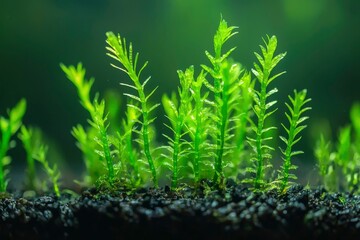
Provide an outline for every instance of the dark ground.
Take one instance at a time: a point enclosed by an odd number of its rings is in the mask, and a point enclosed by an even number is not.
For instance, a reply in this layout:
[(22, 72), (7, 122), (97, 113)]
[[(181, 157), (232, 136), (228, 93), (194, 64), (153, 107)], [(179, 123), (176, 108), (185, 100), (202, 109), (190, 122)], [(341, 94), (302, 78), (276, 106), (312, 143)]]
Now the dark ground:
[(280, 239), (360, 239), (360, 197), (350, 194), (328, 193), (322, 189), (306, 189), (298, 185), (291, 187), (286, 194), (281, 195), (273, 191), (260, 194), (254, 193), (240, 185), (228, 182), (227, 191), (211, 191), (203, 188), (195, 190), (190, 188), (184, 187), (177, 192), (171, 192), (169, 188), (151, 189), (141, 189), (132, 193), (118, 191), (111, 194), (99, 194), (93, 189), (84, 191), (81, 196), (75, 197), (65, 194), (59, 199), (50, 195), (27, 199), (15, 195), (0, 200), (0, 239), (143, 239), (240, 239), (245, 238)]

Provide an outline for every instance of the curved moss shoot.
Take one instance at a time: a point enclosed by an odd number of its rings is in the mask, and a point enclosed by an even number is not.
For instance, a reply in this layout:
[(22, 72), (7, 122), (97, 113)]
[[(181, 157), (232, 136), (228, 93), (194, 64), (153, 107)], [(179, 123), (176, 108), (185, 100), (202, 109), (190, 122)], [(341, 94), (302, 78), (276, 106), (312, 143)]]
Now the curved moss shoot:
[(227, 70), (222, 72), (222, 65), (230, 55), (236, 48), (232, 48), (224, 54), (222, 52), (223, 45), (233, 36), (237, 33), (234, 26), (228, 27), (226, 20), (221, 19), (218, 29), (214, 37), (214, 57), (208, 51), (204, 52), (212, 65), (212, 68), (202, 64), (203, 69), (213, 77), (214, 83), (212, 85), (206, 81), (205, 84), (214, 94), (214, 113), (216, 121), (216, 134), (215, 139), (216, 143), (215, 156), (215, 170), (213, 180), (216, 184), (223, 183), (224, 176), (223, 171), (223, 160), (225, 141), (225, 133), (227, 130), (226, 126), (229, 121), (230, 114), (229, 113), (228, 104), (229, 96), (227, 92), (229, 90), (230, 78), (224, 79), (223, 75)]
[(9, 180), (6, 178), (9, 171), (5, 167), (10, 164), (11, 160), (7, 155), (7, 153), (10, 147), (10, 141), (12, 136), (15, 135), (18, 130), (22, 124), (22, 119), (26, 111), (26, 99), (21, 99), (14, 108), (8, 110), (9, 117), (7, 118), (0, 116), (0, 129), (1, 133), (0, 148), (0, 192), (6, 192), (7, 186)]
[(290, 170), (298, 169), (296, 165), (292, 164), (292, 157), (304, 153), (301, 151), (294, 151), (293, 149), (294, 145), (300, 141), (301, 137), (299, 135), (306, 127), (306, 125), (301, 125), (308, 117), (302, 115), (307, 111), (311, 109), (310, 107), (305, 107), (305, 103), (306, 104), (312, 100), (306, 97), (307, 91), (305, 90), (298, 92), (295, 89), (294, 93), (294, 97), (288, 96), (291, 104), (285, 103), (289, 113), (285, 113), (287, 119), (289, 123), (289, 127), (286, 127), (283, 123), (282, 125), (287, 134), (287, 138), (280, 136), (280, 138), (286, 145), (286, 150), (280, 149), (283, 155), (284, 163), (279, 171), (279, 175), (277, 180), (279, 187), (280, 192), (286, 191), (289, 186), (289, 179), (298, 179), (294, 174), (290, 173)]
[(56, 164), (54, 164), (51, 168), (46, 158), (48, 150), (48, 147), (45, 145), (40, 145), (34, 149), (33, 150), (33, 158), (39, 162), (40, 162), (49, 178), (51, 181), (55, 195), (59, 198), (61, 196), (59, 186), (59, 180), (61, 176), (61, 175)]
[(254, 174), (256, 178), (247, 180), (245, 181), (252, 183), (255, 190), (258, 190), (267, 187), (267, 183), (265, 180), (265, 170), (273, 165), (267, 161), (272, 158), (271, 152), (275, 149), (265, 143), (272, 139), (272, 137), (266, 137), (265, 134), (277, 128), (273, 126), (266, 127), (266, 119), (274, 113), (278, 109), (270, 110), (275, 105), (277, 101), (268, 102), (268, 98), (278, 91), (276, 88), (269, 91), (268, 90), (270, 83), (285, 72), (281, 72), (271, 77), (271, 73), (275, 66), (285, 57), (286, 53), (282, 53), (278, 55), (274, 56), (277, 45), (277, 36), (268, 37), (264, 42), (265, 46), (260, 45), (262, 55), (255, 52), (255, 55), (259, 62), (260, 66), (255, 62), (252, 71), (260, 84), (260, 91), (254, 90), (254, 95), (253, 95), (255, 104), (253, 109), (258, 123), (254, 123), (252, 128), (255, 134), (255, 138), (249, 137), (248, 141), (254, 152), (255, 157), (252, 158), (254, 166), (247, 169), (250, 174)]
[[(105, 160), (108, 172), (108, 181), (111, 186), (114, 179), (114, 172), (113, 161), (111, 156), (111, 152), (110, 145), (107, 132), (108, 127), (107, 120), (107, 115), (104, 114), (105, 108), (105, 101), (101, 100), (99, 104), (97, 95), (92, 103), (90, 99), (90, 94), (91, 88), (94, 82), (93, 77), (89, 80), (85, 79), (86, 70), (83, 68), (81, 63), (78, 63), (77, 67), (73, 66), (68, 67), (63, 64), (60, 65), (62, 69), (65, 73), (68, 79), (74, 84), (78, 91), (78, 96), (79, 96), (81, 105), (90, 113), (91, 119), (89, 122), (92, 127), (98, 131), (98, 135), (95, 140), (101, 148), (100, 152), (99, 150), (94, 151), (103, 159)], [(73, 134), (80, 140), (84, 140), (83, 132), (81, 128), (78, 127), (73, 130)]]
[(148, 163), (150, 171), (152, 175), (152, 180), (155, 187), (158, 187), (158, 180), (157, 173), (150, 148), (149, 135), (149, 125), (157, 118), (150, 118), (150, 114), (161, 104), (156, 104), (152, 106), (148, 103), (149, 98), (153, 95), (157, 88), (151, 91), (150, 94), (146, 95), (144, 90), (146, 85), (150, 79), (150, 77), (146, 79), (142, 84), (140, 81), (140, 76), (142, 71), (144, 70), (148, 63), (147, 61), (137, 72), (138, 54), (137, 52), (133, 57), (132, 43), (127, 47), (125, 38), (121, 39), (120, 35), (117, 36), (111, 32), (106, 33), (108, 46), (106, 49), (109, 51), (107, 55), (119, 62), (124, 67), (119, 67), (112, 64), (112, 66), (124, 72), (129, 76), (133, 83), (132, 85), (122, 83), (121, 85), (137, 91), (137, 96), (130, 94), (124, 94), (128, 97), (139, 103), (141, 107), (137, 107), (136, 105), (128, 105), (141, 113), (142, 117), (142, 123), (140, 120), (141, 130), (136, 132), (140, 135), (140, 142), (143, 151)]

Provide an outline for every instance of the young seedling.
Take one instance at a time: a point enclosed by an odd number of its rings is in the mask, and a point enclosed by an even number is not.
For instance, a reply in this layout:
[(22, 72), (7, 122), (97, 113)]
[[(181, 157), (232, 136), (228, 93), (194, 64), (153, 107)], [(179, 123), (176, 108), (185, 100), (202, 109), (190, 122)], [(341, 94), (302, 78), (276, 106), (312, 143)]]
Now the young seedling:
[(48, 147), (44, 145), (40, 145), (34, 149), (33, 150), (33, 158), (39, 162), (40, 162), (44, 169), (44, 170), (48, 176), (52, 183), (54, 192), (57, 197), (61, 196), (59, 188), (59, 180), (61, 175), (56, 164), (54, 164), (51, 168), (46, 158), (48, 149)]
[(282, 125), (287, 134), (287, 138), (280, 136), (280, 139), (286, 144), (286, 149), (284, 150), (280, 148), (283, 155), (284, 162), (282, 166), (277, 180), (279, 187), (280, 192), (286, 191), (290, 184), (289, 179), (297, 179), (296, 175), (290, 173), (290, 170), (298, 169), (296, 165), (292, 164), (292, 159), (295, 155), (302, 154), (302, 151), (294, 151), (293, 149), (294, 145), (300, 141), (301, 137), (299, 135), (306, 127), (306, 125), (300, 125), (309, 118), (306, 116), (302, 116), (305, 112), (311, 109), (310, 107), (305, 107), (305, 103), (306, 104), (312, 100), (306, 97), (307, 92), (305, 89), (298, 93), (295, 89), (294, 93), (294, 97), (288, 96), (291, 104), (285, 103), (289, 113), (285, 113), (286, 117), (289, 122), (289, 127), (286, 127), (283, 123)]
[(268, 98), (278, 91), (276, 88), (269, 91), (267, 90), (271, 82), (286, 72), (282, 72), (272, 76), (271, 73), (275, 66), (285, 57), (286, 53), (282, 53), (278, 55), (274, 56), (277, 45), (277, 36), (267, 37), (264, 41), (265, 46), (260, 45), (262, 56), (255, 52), (255, 55), (259, 62), (260, 66), (255, 62), (252, 71), (260, 84), (260, 91), (254, 90), (254, 95), (253, 95), (255, 104), (253, 110), (257, 119), (257, 124), (253, 123), (252, 128), (255, 134), (255, 138), (249, 137), (248, 141), (253, 150), (255, 155), (252, 159), (254, 166), (246, 169), (248, 172), (255, 175), (256, 178), (245, 181), (252, 183), (255, 190), (263, 189), (267, 187), (267, 183), (265, 180), (265, 170), (273, 165), (267, 161), (272, 158), (271, 152), (275, 149), (266, 144), (273, 137), (266, 137), (265, 134), (277, 128), (273, 126), (266, 127), (266, 120), (278, 109), (270, 110), (276, 103), (277, 101), (268, 102)]
[(237, 28), (235, 27), (228, 27), (226, 20), (221, 19), (218, 29), (214, 37), (214, 57), (207, 50), (205, 53), (213, 67), (211, 68), (205, 65), (202, 65), (203, 69), (211, 75), (214, 81), (213, 86), (205, 80), (205, 84), (214, 94), (214, 109), (215, 113), (214, 114), (216, 123), (216, 132), (215, 139), (216, 143), (215, 156), (215, 170), (213, 180), (216, 184), (222, 184), (224, 179), (223, 167), (224, 147), (226, 144), (226, 136), (229, 130), (228, 125), (233, 108), (234, 100), (231, 95), (234, 91), (234, 85), (236, 85), (236, 81), (240, 74), (240, 66), (236, 64), (234, 67), (228, 62), (226, 62), (228, 57), (236, 48), (232, 48), (227, 52), (223, 54), (222, 51), (223, 45), (233, 36), (238, 33), (233, 31)]
[(34, 129), (32, 128), (27, 129), (25, 125), (22, 125), (20, 131), (18, 138), (22, 141), (24, 148), (26, 152), (27, 168), (27, 186), (32, 190), (36, 190), (35, 182), (36, 180), (36, 173), (35, 164), (34, 160), (33, 155), (34, 144), (36, 144), (34, 140)]
[(141, 127), (141, 130), (134, 130), (140, 137), (139, 142), (142, 148), (142, 150), (146, 158), (152, 177), (153, 186), (158, 187), (158, 182), (157, 171), (153, 159), (150, 147), (149, 134), (149, 125), (157, 118), (150, 118), (150, 114), (161, 104), (156, 104), (151, 106), (148, 102), (149, 98), (153, 95), (157, 88), (150, 92), (150, 94), (146, 95), (144, 90), (146, 85), (150, 79), (150, 77), (146, 79), (142, 84), (140, 81), (140, 76), (142, 71), (144, 70), (148, 63), (147, 61), (137, 72), (138, 54), (137, 52), (134, 59), (133, 53), (132, 44), (127, 47), (125, 37), (123, 40), (119, 35), (117, 36), (111, 32), (107, 32), (107, 44), (109, 45), (106, 49), (109, 51), (107, 55), (119, 62), (124, 67), (119, 67), (112, 64), (112, 66), (126, 73), (132, 81), (132, 85), (121, 83), (122, 86), (129, 87), (137, 92), (137, 96), (130, 94), (124, 94), (128, 97), (139, 103), (140, 107), (133, 105), (128, 105), (141, 113), (142, 121), (137, 121)]
[[(74, 84), (78, 91), (78, 96), (79, 96), (81, 105), (90, 113), (91, 119), (89, 122), (92, 127), (97, 130), (98, 136), (94, 140), (97, 142), (101, 149), (95, 151), (101, 158), (105, 160), (108, 172), (108, 181), (111, 186), (114, 179), (114, 173), (113, 160), (111, 156), (111, 152), (110, 145), (107, 132), (108, 127), (107, 120), (107, 115), (105, 115), (105, 100), (98, 101), (98, 97), (96, 96), (92, 103), (90, 99), (90, 94), (91, 88), (94, 82), (93, 77), (89, 80), (85, 79), (86, 70), (83, 68), (80, 62), (77, 67), (73, 66), (68, 67), (61, 63), (61, 68), (65, 73), (68, 79)], [(85, 137), (77, 134), (82, 134), (81, 129), (75, 129), (73, 132), (78, 139)]]
[(0, 115), (0, 128), (1, 132), (0, 149), (0, 192), (6, 192), (7, 186), (9, 181), (6, 177), (8, 173), (8, 170), (4, 168), (10, 164), (11, 159), (6, 155), (10, 147), (10, 142), (11, 138), (18, 130), (22, 124), (22, 119), (25, 113), (26, 109), (26, 100), (22, 98), (16, 106), (8, 111), (9, 118), (6, 118)]

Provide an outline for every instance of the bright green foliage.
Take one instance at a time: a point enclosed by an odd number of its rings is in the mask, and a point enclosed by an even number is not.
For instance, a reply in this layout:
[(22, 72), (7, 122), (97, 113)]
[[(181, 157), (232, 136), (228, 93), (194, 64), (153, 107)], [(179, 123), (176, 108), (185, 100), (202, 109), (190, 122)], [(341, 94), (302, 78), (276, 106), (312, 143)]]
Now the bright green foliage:
[[(330, 191), (338, 191), (339, 188), (354, 192), (360, 192), (359, 184), (360, 182), (360, 163), (359, 136), (360, 108), (359, 104), (355, 103), (352, 107), (350, 112), (350, 116), (352, 124), (341, 129), (340, 130), (336, 146), (336, 150), (332, 152), (331, 149), (326, 149), (327, 151), (325, 155), (323, 149), (317, 146), (315, 154), (319, 162), (320, 175), (324, 177), (323, 181), (326, 188)], [(329, 178), (331, 179), (331, 184), (328, 184)], [(325, 171), (324, 169), (328, 170), (324, 178)], [(320, 162), (318, 157), (322, 157)], [(319, 142), (323, 141), (321, 138)], [(332, 176), (326, 178), (326, 176)]]
[(26, 100), (22, 98), (16, 106), (8, 111), (9, 118), (6, 118), (0, 115), (0, 129), (1, 133), (0, 148), (0, 192), (5, 192), (7, 187), (8, 181), (9, 181), (6, 177), (8, 173), (8, 169), (5, 169), (6, 165), (10, 164), (11, 159), (7, 155), (7, 151), (9, 150), (11, 137), (18, 131), (22, 124), (22, 119), (25, 113), (26, 109)]
[(94, 140), (97, 136), (97, 132), (95, 128), (90, 128), (86, 131), (82, 125), (78, 124), (75, 128), (74, 126), (71, 133), (77, 141), (78, 148), (82, 151), (86, 169), (86, 175), (84, 181), (85, 185), (94, 185), (99, 178), (105, 173), (102, 165), (101, 158), (94, 150), (98, 145)]
[[(350, 113), (350, 116), (354, 132), (353, 151), (353, 163), (351, 167), (351, 171), (353, 172), (351, 181), (353, 186), (358, 185), (360, 181), (360, 103), (358, 102), (352, 106)], [(357, 187), (359, 192), (360, 192), (360, 191), (359, 187)]]
[(41, 133), (39, 129), (32, 128), (28, 128), (22, 125), (20, 135), (19, 133), (19, 138), (22, 142), (26, 152), (27, 158), (27, 162), (28, 186), (33, 190), (38, 190), (37, 179), (34, 159), (40, 162), (51, 181), (53, 186), (53, 190), (58, 198), (60, 196), (59, 183), (60, 173), (55, 163), (51, 168), (46, 158), (48, 147), (42, 144), (42, 138)]
[(94, 139), (98, 144), (100, 146), (100, 150), (96, 150), (96, 153), (102, 158), (106, 160), (106, 164), (108, 171), (108, 177), (110, 184), (114, 181), (114, 173), (112, 155), (111, 157), (112, 152), (110, 148), (110, 143), (108, 137), (107, 131), (108, 127), (107, 120), (107, 115), (104, 115), (105, 109), (105, 102), (103, 99), (99, 104), (96, 98), (94, 101), (94, 110), (95, 110), (93, 119), (89, 122), (92, 127), (98, 130), (99, 134), (99, 136)]
[(307, 111), (312, 108), (303, 106), (312, 99), (306, 98), (307, 91), (305, 89), (298, 93), (295, 89), (294, 93), (294, 97), (289, 96), (289, 99), (292, 105), (286, 104), (289, 113), (285, 113), (286, 116), (289, 122), (289, 127), (286, 127), (283, 123), (282, 125), (287, 134), (287, 138), (280, 136), (280, 138), (286, 145), (286, 150), (281, 149), (282, 154), (284, 162), (279, 173), (277, 181), (279, 184), (279, 188), (280, 192), (284, 192), (289, 186), (289, 180), (292, 179), (298, 179), (294, 174), (290, 173), (290, 170), (294, 170), (298, 167), (291, 162), (293, 156), (304, 153), (301, 151), (294, 151), (293, 148), (296, 143), (300, 141), (301, 136), (299, 136), (300, 132), (306, 128), (306, 125), (301, 125), (308, 117), (302, 115)]
[(33, 155), (34, 144), (36, 144), (34, 140), (34, 129), (30, 128), (29, 129), (22, 125), (21, 128), (20, 133), (18, 137), (22, 141), (24, 148), (26, 152), (27, 168), (27, 185), (31, 190), (35, 190), (36, 188), (35, 184), (36, 178), (36, 173), (35, 164), (34, 160)]
[(335, 168), (334, 154), (331, 153), (331, 142), (327, 142), (324, 138), (322, 134), (320, 138), (317, 142), (314, 151), (315, 156), (317, 160), (319, 170), (319, 174), (322, 178), (322, 180), (326, 189), (330, 191), (337, 191), (338, 187), (338, 183), (336, 175)]
[(246, 137), (249, 133), (249, 120), (251, 117), (251, 113), (253, 101), (253, 92), (255, 83), (252, 79), (251, 72), (245, 72), (242, 76), (237, 90), (238, 92), (234, 95), (237, 96), (234, 117), (235, 115), (234, 137), (234, 141), (235, 149), (232, 155), (233, 164), (232, 168), (235, 170), (241, 170), (245, 166), (249, 164), (246, 148)]
[[(133, 146), (133, 139), (132, 134), (134, 130), (134, 125), (138, 120), (139, 116), (139, 112), (133, 108), (128, 106), (126, 114), (126, 119), (123, 118), (121, 128), (122, 131), (117, 133), (116, 137), (111, 139), (112, 142), (117, 151), (119, 162), (115, 165), (116, 173), (116, 177), (121, 181), (123, 185), (133, 188), (139, 186), (143, 178), (140, 173), (140, 161), (138, 161), (138, 155)], [(131, 102), (130, 105), (134, 105)]]
[[(145, 88), (150, 79), (140, 80), (141, 73), (147, 66), (147, 61), (137, 70), (139, 54), (133, 54), (132, 44), (127, 45), (125, 39), (110, 32), (107, 33), (108, 55), (120, 63), (120, 67), (114, 66), (127, 74), (131, 80), (131, 84), (120, 83), (136, 93), (124, 93), (129, 99), (124, 119), (119, 117), (122, 111), (120, 98), (115, 94), (103, 99), (99, 99), (97, 93), (93, 99), (90, 94), (95, 79), (85, 79), (85, 70), (80, 62), (77, 66), (60, 65), (67, 77), (76, 86), (81, 105), (90, 113), (88, 128), (78, 125), (72, 129), (72, 135), (76, 138), (78, 146), (83, 153), (87, 172), (84, 183), (99, 186), (123, 187), (128, 190), (146, 184), (150, 177), (154, 186), (158, 188), (159, 174), (158, 168), (168, 166), (172, 173), (171, 188), (176, 189), (181, 179), (186, 177), (198, 186), (202, 179), (213, 177), (214, 186), (224, 186), (224, 177), (240, 178), (244, 168), (251, 175), (242, 181), (251, 184), (254, 191), (261, 191), (276, 186), (280, 192), (285, 192), (296, 177), (292, 172), (297, 167), (292, 163), (293, 157), (303, 152), (294, 150), (295, 145), (300, 141), (302, 132), (306, 127), (303, 122), (309, 118), (303, 115), (311, 108), (305, 105), (310, 101), (305, 90), (300, 92), (294, 91), (294, 96), (289, 96), (290, 103), (286, 103), (288, 124), (282, 124), (287, 135), (279, 137), (286, 146), (281, 150), (283, 163), (276, 181), (267, 180), (267, 169), (273, 166), (270, 161), (274, 149), (273, 134), (277, 127), (272, 114), (277, 110), (274, 106), (278, 101), (271, 99), (278, 90), (270, 87), (270, 83), (284, 73), (272, 74), (274, 69), (287, 53), (275, 54), (278, 39), (274, 36), (265, 39), (260, 53), (254, 53), (258, 61), (250, 72), (228, 57), (234, 52), (235, 47), (223, 53), (224, 44), (236, 34), (235, 27), (229, 26), (222, 18), (213, 40), (214, 44), (214, 53), (205, 52), (211, 66), (201, 65), (202, 70), (195, 80), (193, 65), (184, 71), (178, 71), (180, 82), (178, 94), (164, 95), (162, 101), (166, 115), (170, 123), (165, 125), (170, 129), (171, 135), (163, 134), (169, 142), (168, 146), (158, 146), (156, 140), (156, 131), (151, 124), (157, 119), (150, 116), (160, 104), (150, 104), (150, 98), (155, 92), (157, 88), (146, 94)], [(321, 136), (315, 147), (314, 153), (318, 162), (319, 172), (325, 186), (330, 191), (344, 190), (359, 193), (360, 171), (360, 103), (356, 103), (351, 109), (350, 116), (352, 125), (341, 128), (336, 145)], [(8, 111), (9, 118), (0, 117), (0, 192), (6, 191), (8, 181), (6, 165), (10, 164), (10, 157), (6, 154), (11, 146), (11, 139), (21, 126), (19, 136), (27, 153), (27, 181), (29, 188), (36, 190), (36, 172), (34, 159), (41, 163), (51, 182), (56, 195), (60, 196), (59, 183), (60, 173), (55, 163), (52, 168), (46, 158), (48, 148), (40, 142), (35, 130), (22, 125), (22, 118), (26, 109), (26, 100), (21, 100), (14, 108)], [(212, 78), (212, 82), (207, 81), (207, 77)], [(168, 152), (154, 151), (162, 149)]]
[(174, 189), (177, 187), (179, 171), (180, 173), (181, 169), (179, 166), (179, 161), (187, 155), (186, 150), (183, 145), (188, 143), (186, 141), (182, 142), (182, 136), (188, 132), (183, 130), (186, 122), (189, 115), (190, 108), (191, 98), (190, 88), (194, 80), (194, 67), (192, 66), (184, 71), (179, 70), (178, 74), (180, 81), (180, 86), (178, 90), (179, 98), (179, 104), (175, 94), (174, 96), (174, 102), (165, 95), (164, 95), (162, 100), (164, 108), (167, 113), (167, 118), (171, 121), (171, 126), (164, 124), (169, 128), (173, 134), (173, 138), (166, 135), (164, 135), (169, 141), (169, 145), (167, 148), (171, 156), (167, 156), (172, 162), (171, 168), (172, 174), (171, 188)]
[(213, 163), (210, 162), (209, 155), (207, 150), (211, 147), (209, 142), (207, 138), (210, 132), (214, 131), (213, 127), (210, 120), (210, 108), (208, 107), (209, 103), (207, 99), (209, 92), (205, 92), (205, 94), (202, 94), (202, 88), (205, 78), (203, 71), (199, 75), (196, 80), (193, 81), (191, 89), (192, 97), (194, 104), (193, 108), (190, 112), (190, 116), (188, 119), (187, 124), (189, 129), (189, 133), (192, 141), (190, 142), (191, 148), (191, 153), (190, 157), (192, 160), (192, 169), (195, 183), (198, 184), (202, 178), (208, 178), (213, 171)]
[[(108, 180), (111, 185), (115, 177), (114, 176), (113, 161), (111, 155), (110, 143), (109, 143), (107, 131), (108, 126), (107, 121), (107, 115), (104, 114), (105, 108), (105, 100), (98, 102), (98, 98), (97, 95), (93, 101), (90, 100), (90, 94), (91, 88), (94, 82), (93, 77), (89, 80), (85, 79), (86, 70), (83, 68), (81, 63), (79, 63), (76, 68), (73, 66), (66, 67), (64, 64), (61, 64), (61, 68), (65, 73), (68, 79), (74, 84), (78, 91), (78, 95), (80, 99), (80, 102), (85, 109), (90, 113), (91, 119), (89, 122), (92, 127), (97, 130), (97, 135), (94, 140), (97, 142), (100, 147), (100, 150), (96, 150), (96, 152), (101, 158), (105, 160), (108, 172)], [(78, 127), (73, 130), (73, 135), (78, 139), (83, 148), (87, 148), (89, 144), (82, 144), (80, 141), (85, 140), (83, 133), (85, 133)]]
[(241, 72), (238, 64), (233, 65), (226, 60), (229, 56), (236, 48), (232, 48), (224, 54), (222, 52), (223, 45), (233, 36), (238, 33), (233, 31), (237, 28), (235, 27), (228, 27), (226, 20), (221, 19), (218, 29), (214, 37), (214, 56), (206, 51), (205, 53), (213, 67), (211, 68), (205, 65), (202, 65), (203, 69), (213, 77), (214, 81), (213, 86), (205, 80), (205, 84), (214, 94), (214, 116), (216, 124), (216, 130), (215, 137), (216, 141), (215, 158), (215, 170), (213, 180), (216, 183), (222, 183), (224, 178), (223, 169), (223, 162), (225, 142), (230, 139), (225, 139), (228, 131), (228, 125), (233, 108), (232, 104), (234, 103), (231, 94), (235, 91), (236, 81)]
[[(233, 150), (232, 140), (234, 136), (233, 129), (230, 124), (234, 122), (236, 118), (234, 118), (233, 113), (237, 103), (238, 99), (237, 91), (236, 91), (239, 86), (239, 77), (243, 70), (239, 64), (228, 61), (224, 61), (221, 67), (222, 85), (221, 93), (222, 91), (221, 98), (218, 103), (217, 101), (215, 105), (221, 106), (220, 110), (219, 118), (216, 118), (217, 121), (222, 121), (216, 126), (221, 126), (221, 128), (217, 129), (219, 138), (218, 139), (218, 143), (215, 161), (215, 177), (217, 172), (220, 177), (220, 183), (223, 183), (224, 178), (224, 174), (223, 170), (227, 165), (231, 163), (227, 157)], [(221, 158), (218, 156), (222, 156)]]
[(50, 179), (52, 183), (54, 192), (58, 198), (59, 197), (60, 197), (59, 183), (59, 179), (61, 175), (56, 164), (54, 164), (51, 168), (46, 158), (48, 147), (44, 145), (40, 145), (34, 149), (33, 150), (33, 158), (38, 161), (40, 162), (44, 169), (44, 170)]
[(337, 151), (333, 154), (335, 154), (335, 161), (336, 165), (340, 167), (345, 178), (346, 184), (344, 188), (350, 191), (358, 191), (359, 189), (358, 185), (360, 180), (360, 160), (358, 157), (357, 150), (355, 144), (356, 143), (352, 143), (351, 134), (351, 126), (346, 126), (340, 130), (337, 146)]
[(272, 158), (271, 151), (275, 150), (266, 143), (273, 138), (271, 137), (266, 137), (265, 134), (270, 131), (276, 129), (274, 126), (266, 127), (266, 119), (274, 113), (278, 109), (270, 110), (275, 105), (277, 101), (272, 101), (268, 102), (268, 98), (278, 91), (276, 88), (268, 90), (270, 83), (285, 72), (282, 72), (275, 75), (270, 75), (275, 66), (285, 57), (286, 53), (282, 53), (278, 55), (274, 55), (277, 45), (277, 38), (273, 36), (264, 41), (265, 46), (260, 46), (262, 56), (255, 52), (255, 55), (259, 62), (260, 66), (255, 62), (252, 71), (260, 84), (260, 91), (254, 90), (254, 100), (255, 104), (253, 110), (257, 119), (257, 124), (253, 123), (253, 130), (255, 134), (255, 138), (248, 138), (249, 143), (254, 151), (255, 157), (251, 158), (254, 164), (253, 167), (247, 169), (250, 174), (255, 174), (255, 178), (249, 181), (252, 182), (254, 189), (261, 189), (268, 186), (265, 180), (265, 170), (273, 166), (266, 161)]
[(337, 164), (342, 167), (346, 167), (347, 162), (351, 159), (351, 152), (352, 148), (351, 137), (351, 126), (347, 126), (341, 129), (340, 128), (340, 132), (338, 140), (337, 147), (336, 157), (335, 159)]
[(138, 156), (137, 152), (133, 148), (133, 135), (134, 125), (138, 120), (140, 113), (133, 108), (131, 107), (127, 107), (126, 120), (124, 118), (123, 123), (123, 128), (124, 132), (123, 136), (124, 144), (124, 149), (123, 153), (126, 155), (122, 158), (128, 160), (131, 167), (133, 171), (133, 177), (132, 181), (135, 186), (139, 184), (141, 179), (140, 172), (139, 168), (140, 168), (138, 160), (137, 162)]
[(354, 142), (356, 149), (357, 152), (360, 156), (360, 103), (358, 102), (357, 101), (352, 107), (350, 111), (350, 117), (354, 131)]
[(134, 131), (139, 134), (140, 138), (138, 142), (140, 143), (142, 150), (147, 160), (152, 177), (152, 180), (155, 187), (158, 187), (158, 180), (157, 173), (150, 148), (149, 135), (149, 125), (157, 118), (150, 118), (150, 113), (156, 109), (160, 104), (156, 104), (151, 106), (148, 102), (149, 98), (152, 96), (156, 89), (156, 88), (147, 95), (145, 93), (145, 87), (150, 78), (147, 78), (142, 84), (140, 81), (140, 77), (141, 73), (149, 62), (146, 62), (137, 72), (138, 54), (137, 52), (133, 57), (132, 43), (127, 47), (125, 38), (121, 39), (120, 35), (117, 36), (111, 32), (107, 32), (107, 44), (109, 45), (107, 48), (109, 56), (119, 62), (124, 67), (119, 67), (111, 65), (126, 73), (132, 81), (132, 85), (122, 83), (122, 85), (134, 90), (137, 92), (137, 96), (130, 94), (124, 94), (128, 97), (132, 99), (137, 103), (139, 103), (140, 107), (136, 105), (128, 105), (131, 107), (140, 112), (143, 119), (138, 121), (138, 122), (142, 129)]

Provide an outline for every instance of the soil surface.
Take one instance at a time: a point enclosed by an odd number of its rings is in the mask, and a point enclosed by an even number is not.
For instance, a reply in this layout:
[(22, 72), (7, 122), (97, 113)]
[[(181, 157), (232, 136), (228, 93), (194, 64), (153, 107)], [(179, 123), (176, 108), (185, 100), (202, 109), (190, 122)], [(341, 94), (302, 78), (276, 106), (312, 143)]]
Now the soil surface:
[(360, 196), (350, 194), (328, 193), (322, 189), (305, 189), (301, 186), (297, 185), (291, 187), (286, 194), (279, 194), (274, 191), (263, 193), (255, 193), (229, 180), (226, 190), (221, 190), (212, 191), (208, 188), (193, 189), (188, 187), (182, 187), (178, 192), (172, 192), (168, 187), (156, 189), (140, 189), (135, 192), (116, 191), (109, 194), (100, 194), (94, 189), (84, 191), (81, 195), (76, 197), (65, 194), (59, 199), (51, 195), (30, 198), (25, 198), (15, 195), (0, 199), (0, 239), (124, 239), (240, 239), (244, 238), (269, 239), (360, 239)]

